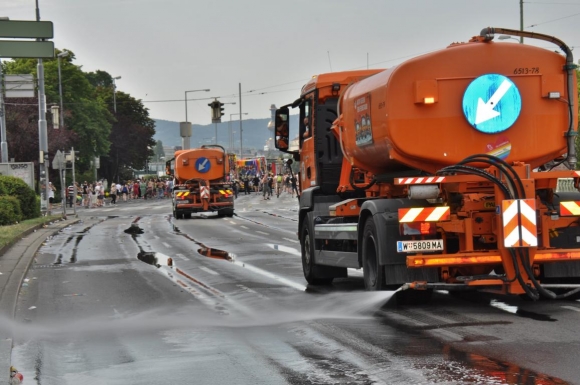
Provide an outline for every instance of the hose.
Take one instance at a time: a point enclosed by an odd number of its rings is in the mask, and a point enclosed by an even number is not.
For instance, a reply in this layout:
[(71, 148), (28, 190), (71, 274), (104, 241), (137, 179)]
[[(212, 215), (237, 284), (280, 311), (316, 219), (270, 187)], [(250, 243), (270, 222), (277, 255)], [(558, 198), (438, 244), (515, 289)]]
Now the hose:
[[(476, 175), (486, 178), (498, 186), (502, 191), (507, 199), (518, 199), (525, 197), (525, 193), (523, 183), (514, 168), (502, 159), (486, 154), (477, 154), (468, 157), (457, 164), (440, 169), (437, 173), (458, 172)], [(509, 248), (515, 275), (522, 288), (532, 300), (538, 300), (540, 296), (552, 299), (560, 299), (568, 297), (580, 292), (580, 288), (574, 289), (562, 294), (558, 295), (553, 292), (542, 287), (535, 277), (530, 265), (529, 250), (523, 249)], [(475, 167), (465, 165), (469, 163), (483, 163), (494, 166), (505, 175), (506, 181), (511, 186), (511, 192), (502, 182), (502, 181), (488, 172)], [(531, 289), (524, 280), (518, 262), (518, 257), (533, 286)]]

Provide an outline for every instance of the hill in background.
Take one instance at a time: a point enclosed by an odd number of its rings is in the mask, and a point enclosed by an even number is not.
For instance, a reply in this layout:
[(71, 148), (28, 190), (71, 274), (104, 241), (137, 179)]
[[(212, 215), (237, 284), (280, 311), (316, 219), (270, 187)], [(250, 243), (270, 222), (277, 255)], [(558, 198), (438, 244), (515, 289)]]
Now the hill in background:
[[(244, 153), (249, 149), (254, 152), (263, 150), (267, 140), (273, 136), (273, 132), (268, 129), (269, 118), (262, 119), (246, 119), (242, 121), (242, 132)], [(156, 125), (154, 139), (162, 141), (164, 146), (182, 146), (179, 127), (179, 122), (156, 119), (154, 119)], [(230, 132), (233, 138), (234, 150), (239, 150), (240, 146), (239, 120), (231, 121), (231, 128), (229, 122), (217, 123), (217, 132), (218, 144), (223, 146), (228, 150), (230, 146)], [(194, 124), (192, 128), (192, 136), (190, 139), (190, 147), (195, 148), (200, 147), (205, 144), (215, 144), (215, 125), (198, 125)], [(295, 137), (298, 132), (298, 115), (293, 115), (290, 117), (291, 137)]]

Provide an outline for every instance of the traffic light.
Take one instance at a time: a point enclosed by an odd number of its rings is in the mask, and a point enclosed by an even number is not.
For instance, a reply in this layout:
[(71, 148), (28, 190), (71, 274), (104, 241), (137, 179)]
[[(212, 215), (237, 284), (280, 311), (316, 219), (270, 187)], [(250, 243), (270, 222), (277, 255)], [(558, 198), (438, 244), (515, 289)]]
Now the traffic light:
[(220, 102), (217, 99), (207, 105), (211, 107), (212, 111), (211, 116), (212, 114), (212, 123), (221, 123), (221, 118), (224, 114), (223, 110), (224, 110), (223, 106), (224, 104)]

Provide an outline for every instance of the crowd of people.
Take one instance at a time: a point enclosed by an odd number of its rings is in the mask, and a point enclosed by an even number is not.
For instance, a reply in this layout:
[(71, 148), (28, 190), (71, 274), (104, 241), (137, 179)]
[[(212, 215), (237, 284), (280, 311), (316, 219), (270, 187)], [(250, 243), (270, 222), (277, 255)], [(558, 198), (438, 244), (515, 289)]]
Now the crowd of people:
[(234, 193), (236, 198), (240, 194), (248, 195), (253, 192), (258, 194), (262, 191), (263, 200), (269, 200), (274, 194), (278, 197), (284, 192), (291, 194), (293, 198), (297, 192), (297, 180), (295, 176), (288, 173), (275, 175), (271, 172), (261, 175), (258, 173), (251, 175), (242, 175), (240, 179), (234, 179)]
[[(114, 183), (109, 186), (106, 181), (100, 181), (89, 183), (85, 181), (81, 184), (75, 181), (77, 194), (75, 199), (75, 185), (68, 185), (66, 192), (67, 204), (70, 208), (75, 204), (80, 207), (91, 208), (103, 207), (108, 204), (112, 205), (137, 199), (163, 199), (172, 197), (173, 181), (169, 179), (165, 180), (157, 178), (147, 179), (143, 178), (119, 183)], [(241, 194), (262, 193), (262, 200), (269, 200), (274, 194), (278, 197), (283, 193), (291, 194), (293, 198), (297, 192), (297, 180), (295, 176), (288, 173), (275, 175), (271, 172), (262, 174), (258, 173), (252, 175), (247, 174), (238, 179), (233, 179), (233, 191), (236, 198)], [(54, 189), (51, 185), (52, 195), (50, 201), (51, 205), (54, 199)]]
[(81, 185), (76, 181), (76, 200), (74, 194), (75, 186), (70, 184), (67, 188), (67, 203), (69, 207), (73, 207), (73, 202), (82, 207), (91, 208), (101, 207), (110, 204), (114, 205), (120, 202), (125, 202), (136, 199), (158, 199), (171, 198), (171, 194), (173, 186), (172, 180), (152, 179), (138, 179), (121, 183), (114, 183), (107, 187), (106, 181), (99, 181), (91, 183), (85, 181)]

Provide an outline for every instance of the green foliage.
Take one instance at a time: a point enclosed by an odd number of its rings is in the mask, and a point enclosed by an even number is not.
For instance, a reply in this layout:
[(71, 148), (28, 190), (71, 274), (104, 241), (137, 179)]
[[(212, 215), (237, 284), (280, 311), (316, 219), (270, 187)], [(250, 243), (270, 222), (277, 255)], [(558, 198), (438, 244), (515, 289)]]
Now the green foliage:
[(20, 207), (20, 203), (17, 198), (12, 196), (2, 195), (0, 198), (0, 224), (1, 226), (14, 224), (22, 220), (22, 213)]
[(15, 197), (19, 203), (19, 208), (18, 213), (25, 219), (31, 219), (40, 216), (40, 207), (37, 203), (35, 192), (22, 180), (19, 178), (8, 176), (0, 176), (0, 192), (2, 192), (7, 196)]
[[(76, 165), (79, 171), (87, 170), (94, 156), (108, 154), (110, 146), (109, 136), (114, 119), (103, 99), (98, 97), (96, 88), (82, 71), (80, 66), (74, 65), (75, 55), (71, 52), (68, 56), (60, 59), (61, 69), (61, 80), (63, 97), (65, 129), (53, 131), (65, 131), (74, 132), (74, 136), (66, 143), (59, 145), (56, 149), (74, 147), (79, 153), (80, 158)], [(45, 84), (45, 92), (48, 105), (57, 105), (60, 101), (59, 92), (58, 59), (44, 60)], [(5, 64), (5, 73), (14, 74), (30, 73), (36, 75), (37, 69), (37, 59), (15, 59)], [(25, 123), (24, 118), (27, 117), (35, 123), (39, 117), (21, 111), (22, 118), (7, 125), (8, 129), (16, 132), (22, 130), (21, 126)], [(28, 150), (29, 155), (23, 156), (23, 160), (36, 159), (38, 155), (38, 146), (36, 143), (34, 152)], [(54, 140), (49, 136), (49, 153), (54, 153), (53, 144)], [(22, 141), (12, 144), (8, 134), (9, 148), (19, 146)], [(7, 107), (7, 114), (8, 120), (13, 112), (14, 107)]]

